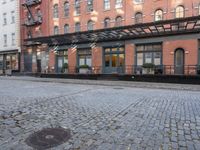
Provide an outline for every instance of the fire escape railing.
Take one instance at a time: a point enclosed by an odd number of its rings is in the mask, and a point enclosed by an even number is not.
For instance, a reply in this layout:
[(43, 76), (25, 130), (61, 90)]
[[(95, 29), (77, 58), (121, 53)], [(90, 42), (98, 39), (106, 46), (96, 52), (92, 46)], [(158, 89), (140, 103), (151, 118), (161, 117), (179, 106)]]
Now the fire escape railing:
[(32, 11), (32, 7), (37, 5), (41, 4), (42, 0), (25, 0), (23, 4), (22, 4), (27, 10), (28, 11), (27, 14), (26, 18), (23, 20), (23, 24), (21, 24), (27, 27), (27, 32), (28, 38), (32, 38), (31, 27), (37, 26), (41, 24), (42, 24), (42, 15), (40, 11), (40, 10), (33, 15)]

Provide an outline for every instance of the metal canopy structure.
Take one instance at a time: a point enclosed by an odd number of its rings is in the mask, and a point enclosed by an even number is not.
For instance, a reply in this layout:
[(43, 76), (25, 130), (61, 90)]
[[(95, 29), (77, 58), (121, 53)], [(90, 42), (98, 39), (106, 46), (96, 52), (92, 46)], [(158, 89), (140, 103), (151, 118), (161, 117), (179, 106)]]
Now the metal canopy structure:
[(180, 18), (169, 20), (165, 20), (154, 22), (138, 24), (131, 25), (118, 27), (109, 28), (90, 31), (71, 33), (59, 35), (50, 36), (46, 37), (41, 37), (28, 39), (24, 40), (29, 43), (45, 44), (52, 45), (69, 45), (74, 44), (91, 43), (89, 42), (94, 43), (113, 41), (129, 40), (143, 38), (156, 37), (163, 36), (178, 35), (183, 34), (200, 33), (200, 16), (194, 16), (192, 17)]

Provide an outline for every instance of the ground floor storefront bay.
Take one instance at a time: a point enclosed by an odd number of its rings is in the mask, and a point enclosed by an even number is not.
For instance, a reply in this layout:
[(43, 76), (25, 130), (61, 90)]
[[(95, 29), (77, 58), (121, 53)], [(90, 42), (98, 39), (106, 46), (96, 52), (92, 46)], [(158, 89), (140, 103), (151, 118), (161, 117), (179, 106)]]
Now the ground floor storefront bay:
[(24, 66), (25, 71), (31, 72), (54, 73), (60, 73), (73, 74), (77, 73), (90, 74), (172, 74), (170, 75), (178, 74), (193, 75), (200, 74), (200, 44), (199, 40), (190, 38), (188, 39), (169, 38), (171, 39), (163, 38), (158, 38), (156, 39), (144, 40), (107, 42), (101, 43), (96, 43), (96, 45), (91, 46), (91, 43), (82, 44), (78, 44), (74, 46), (68, 45), (56, 46), (49, 46), (41, 50), (38, 46), (32, 47), (27, 47), (27, 52), (24, 56), (25, 60)]
[(10, 51), (0, 52), (0, 75), (3, 74), (10, 74), (15, 71), (16, 72), (18, 72), (20, 69), (19, 65), (20, 63), (20, 56), (17, 50), (15, 51)]

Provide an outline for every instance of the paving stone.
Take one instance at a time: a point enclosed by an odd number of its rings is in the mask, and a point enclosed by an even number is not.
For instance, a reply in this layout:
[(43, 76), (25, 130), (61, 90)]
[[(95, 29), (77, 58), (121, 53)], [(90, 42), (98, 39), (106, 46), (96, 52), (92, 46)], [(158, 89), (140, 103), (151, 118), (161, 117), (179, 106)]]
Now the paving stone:
[[(35, 78), (29, 78), (34, 81), (25, 80), (5, 79), (0, 77), (0, 106), (2, 106), (0, 112), (0, 149), (23, 149), (28, 150), (33, 148), (28, 147), (24, 141), (29, 135), (46, 127), (62, 127), (71, 129), (72, 138), (67, 142), (51, 150), (62, 149), (70, 150), (74, 149), (87, 150), (100, 149), (105, 150), (124, 150), (161, 149), (181, 149), (196, 150), (200, 149), (200, 98), (200, 93), (197, 86), (192, 86), (187, 90), (181, 90), (182, 85), (174, 85), (173, 89), (170, 89), (168, 83), (164, 89), (165, 84), (141, 83), (137, 83), (142, 89), (133, 84), (131, 87), (125, 85), (124, 81), (119, 83), (123, 86), (123, 90), (117, 90), (112, 87), (117, 83), (108, 82), (112, 85), (93, 85), (90, 80), (85, 85), (70, 83), (75, 81), (61, 80), (66, 84), (56, 82), (44, 82), (39, 79), (35, 82)], [(144, 88), (145, 84), (147, 84), (147, 88)]]

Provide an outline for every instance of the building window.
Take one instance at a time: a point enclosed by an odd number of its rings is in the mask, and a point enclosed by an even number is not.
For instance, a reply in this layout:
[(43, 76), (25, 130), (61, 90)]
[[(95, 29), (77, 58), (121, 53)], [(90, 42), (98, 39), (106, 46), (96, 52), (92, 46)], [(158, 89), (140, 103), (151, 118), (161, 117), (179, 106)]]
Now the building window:
[(110, 8), (110, 0), (104, 0), (104, 10), (109, 10)]
[(7, 14), (5, 13), (3, 13), (3, 25), (7, 25)]
[(88, 12), (92, 12), (93, 10), (93, 0), (87, 0), (87, 10)]
[(5, 34), (3, 35), (4, 39), (4, 47), (8, 46), (7, 45), (7, 35)]
[(115, 4), (115, 8), (121, 8), (123, 5), (123, 0), (116, 0)]
[(69, 16), (69, 2), (65, 2), (64, 5), (64, 16), (67, 17)]
[(15, 23), (15, 11), (11, 11), (11, 23)]
[(94, 22), (91, 20), (89, 20), (87, 24), (87, 27), (88, 31), (93, 30), (94, 26)]
[(136, 60), (137, 66), (141, 66), (146, 63), (151, 63), (155, 65), (161, 65), (162, 55), (162, 45), (160, 44), (146, 44), (144, 45), (137, 45), (136, 48), (136, 58), (137, 56)]
[(27, 38), (30, 39), (32, 38), (32, 34), (31, 31), (28, 31), (27, 34)]
[(91, 49), (79, 49), (78, 52), (78, 65), (80, 66), (84, 65), (88, 65), (90, 68), (92, 64), (92, 54)]
[(78, 21), (75, 25), (75, 32), (80, 32), (80, 23)]
[(143, 23), (143, 14), (141, 12), (137, 12), (135, 15), (135, 24)]
[(117, 27), (122, 26), (122, 18), (123, 17), (120, 16), (116, 17), (115, 22), (115, 26)]
[(64, 34), (69, 33), (69, 26), (70, 25), (66, 24), (64, 26)]
[(144, 2), (144, 0), (133, 0), (134, 5), (135, 4), (139, 4)]
[(36, 15), (36, 19), (37, 21), (42, 22), (42, 14), (40, 9), (37, 9)]
[(110, 18), (105, 18), (104, 21), (104, 28), (109, 28), (110, 26)]
[(12, 33), (11, 37), (12, 39), (12, 44), (14, 47), (15, 43), (15, 33)]
[(154, 16), (154, 21), (159, 21), (163, 20), (163, 12), (160, 8), (159, 10), (156, 10)]
[(80, 15), (80, 0), (75, 0), (75, 15)]
[(185, 10), (183, 6), (177, 6), (175, 10), (175, 18), (181, 18), (185, 17)]
[(57, 72), (60, 73), (66, 73), (66, 71), (68, 64), (68, 50), (58, 50), (57, 53)]
[(59, 16), (58, 8), (58, 4), (55, 4), (53, 8), (53, 16), (54, 18), (58, 18)]
[(58, 35), (59, 34), (59, 30), (58, 26), (54, 26), (54, 35)]
[(200, 5), (199, 3), (198, 10), (198, 15), (200, 15)]

